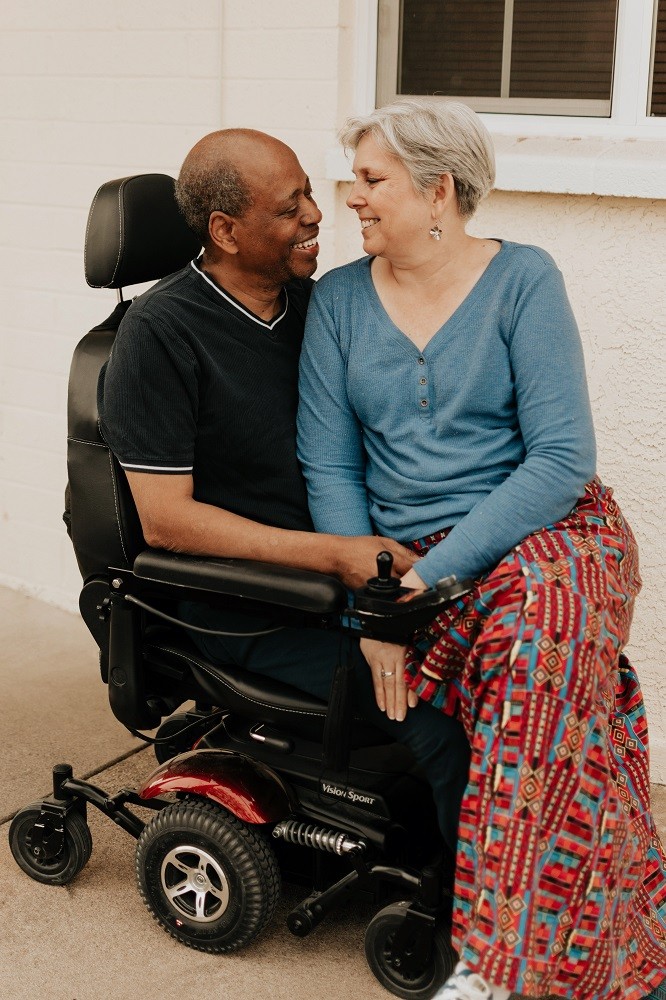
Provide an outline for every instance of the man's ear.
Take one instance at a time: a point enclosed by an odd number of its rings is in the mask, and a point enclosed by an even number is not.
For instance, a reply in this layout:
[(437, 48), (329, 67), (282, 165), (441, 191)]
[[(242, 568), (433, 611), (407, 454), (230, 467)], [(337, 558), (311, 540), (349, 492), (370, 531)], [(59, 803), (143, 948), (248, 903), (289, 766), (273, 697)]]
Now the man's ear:
[(225, 252), (232, 254), (238, 253), (235, 226), (236, 220), (231, 216), (219, 211), (215, 211), (210, 214), (208, 227), (210, 237), (215, 246)]

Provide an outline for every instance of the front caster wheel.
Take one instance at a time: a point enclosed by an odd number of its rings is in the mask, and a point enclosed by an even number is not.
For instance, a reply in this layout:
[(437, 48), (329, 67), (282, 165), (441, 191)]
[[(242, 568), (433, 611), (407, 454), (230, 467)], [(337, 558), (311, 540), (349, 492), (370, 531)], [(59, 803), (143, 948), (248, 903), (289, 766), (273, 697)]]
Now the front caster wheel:
[(399, 934), (404, 928), (410, 903), (400, 902), (385, 907), (370, 922), (365, 935), (365, 950), (368, 963), (376, 978), (393, 995), (414, 1000), (426, 1000), (432, 996), (453, 971), (458, 957), (447, 934), (441, 927), (435, 927), (430, 948), (423, 955), (419, 946), (419, 939), (423, 932), (423, 925), (417, 919), (401, 945)]
[(280, 890), (280, 874), (273, 849), (251, 828), (212, 802), (188, 800), (165, 807), (144, 829), (137, 844), (136, 867), (139, 889), (148, 909), (167, 932), (186, 945), (208, 952), (221, 953), (239, 949), (251, 941), (273, 917)]
[(72, 810), (62, 817), (56, 814), (42, 814), (42, 802), (37, 802), (20, 810), (11, 823), (9, 833), (10, 849), (17, 864), (34, 880), (47, 884), (64, 885), (72, 881), (89, 860), (92, 850), (92, 837), (85, 818), (79, 813)]

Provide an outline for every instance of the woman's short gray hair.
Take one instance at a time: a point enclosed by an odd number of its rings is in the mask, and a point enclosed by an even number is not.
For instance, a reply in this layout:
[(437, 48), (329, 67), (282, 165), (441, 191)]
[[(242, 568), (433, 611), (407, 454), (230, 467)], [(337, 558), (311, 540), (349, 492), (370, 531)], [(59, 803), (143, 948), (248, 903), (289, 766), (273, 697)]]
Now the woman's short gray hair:
[(441, 175), (448, 172), (453, 176), (460, 215), (464, 218), (472, 217), (481, 199), (492, 189), (495, 178), (495, 158), (490, 134), (474, 111), (460, 102), (422, 97), (405, 97), (365, 115), (349, 118), (338, 135), (345, 148), (355, 150), (364, 135), (369, 134), (387, 152), (399, 158), (408, 170), (415, 190), (422, 194), (436, 186)]

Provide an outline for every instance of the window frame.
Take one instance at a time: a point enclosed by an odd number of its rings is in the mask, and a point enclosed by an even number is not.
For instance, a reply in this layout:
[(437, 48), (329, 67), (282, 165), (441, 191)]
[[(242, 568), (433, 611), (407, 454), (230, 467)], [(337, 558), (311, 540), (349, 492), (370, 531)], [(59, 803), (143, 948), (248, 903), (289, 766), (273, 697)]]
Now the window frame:
[[(656, 51), (657, 37), (659, 0), (654, 0), (654, 7), (653, 26), (649, 78), (648, 84), (649, 88), (648, 101), (648, 114), (650, 114), (650, 110), (652, 106), (654, 86), (654, 74), (656, 67)], [(664, 7), (663, 13), (666, 17), (666, 0), (662, 0)], [(666, 120), (666, 116), (654, 116), (654, 117)], [(663, 63), (666, 59), (662, 59)]]
[[(544, 113), (519, 114), (502, 111), (479, 113), (491, 133), (536, 136), (598, 137), (659, 139), (666, 138), (666, 117), (652, 117), (649, 113), (656, 16), (658, 0), (619, 0), (610, 117)], [(380, 76), (397, 71), (400, 0), (358, 0), (357, 17), (357, 39), (375, 37), (370, 50), (377, 54), (374, 59), (368, 59), (368, 47), (357, 68), (365, 78), (365, 97), (362, 108), (357, 104), (358, 113), (367, 113), (375, 107)], [(550, 100), (542, 100), (543, 105), (553, 105)]]
[[(623, 197), (666, 200), (666, 117), (649, 117), (647, 99), (653, 48), (653, 26), (657, 0), (619, 0), (618, 29), (611, 118), (590, 118), (536, 115), (480, 114), (494, 139), (497, 165), (496, 190)], [(346, 65), (352, 64), (352, 74), (340, 96), (339, 125), (350, 115), (366, 115), (375, 110), (379, 0), (356, 0), (348, 21)], [(343, 183), (353, 180), (349, 158), (334, 138), (324, 157), (326, 179)]]
[[(504, 36), (502, 58), (502, 91), (508, 91), (501, 96), (489, 97), (454, 97), (450, 94), (449, 99), (462, 100), (478, 113), (520, 115), (524, 114), (579, 117), (609, 117), (612, 103), (612, 86), (608, 99), (566, 99), (509, 97), (511, 53), (513, 26), (514, 0), (504, 0)], [(399, 37), (401, 0), (379, 0), (378, 19), (378, 49), (385, 58), (377, 60), (376, 100), (379, 104), (388, 103), (398, 97), (394, 82), (400, 74), (401, 46)]]

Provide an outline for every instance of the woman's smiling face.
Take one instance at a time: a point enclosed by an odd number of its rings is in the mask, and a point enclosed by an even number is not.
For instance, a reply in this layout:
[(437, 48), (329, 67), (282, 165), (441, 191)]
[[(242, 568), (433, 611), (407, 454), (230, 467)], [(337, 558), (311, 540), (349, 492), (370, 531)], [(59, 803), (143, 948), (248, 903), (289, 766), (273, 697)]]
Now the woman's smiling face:
[(362, 226), (363, 248), (368, 255), (391, 257), (395, 254), (403, 256), (415, 242), (422, 243), (432, 223), (431, 209), (428, 199), (415, 190), (410, 175), (400, 159), (382, 149), (368, 132), (357, 145), (352, 169), (356, 177), (346, 204), (356, 211)]

